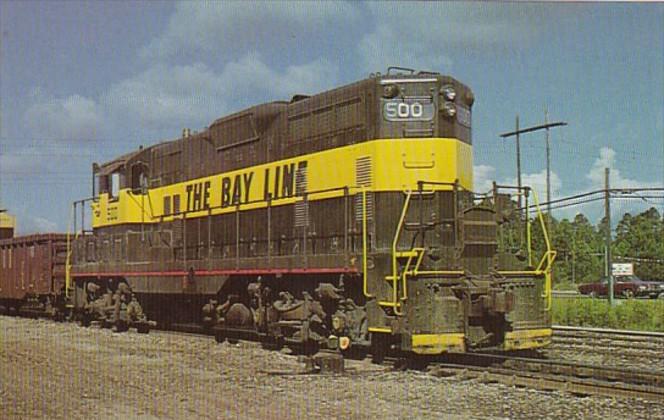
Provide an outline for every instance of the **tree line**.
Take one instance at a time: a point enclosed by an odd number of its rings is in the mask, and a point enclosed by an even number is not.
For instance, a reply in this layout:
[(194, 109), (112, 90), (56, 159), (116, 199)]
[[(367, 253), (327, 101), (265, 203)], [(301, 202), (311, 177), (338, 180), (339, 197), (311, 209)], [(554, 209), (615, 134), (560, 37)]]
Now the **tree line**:
[[(597, 225), (593, 225), (584, 214), (579, 213), (571, 221), (565, 218), (561, 220), (544, 215), (546, 222), (550, 225), (548, 229), (553, 249), (557, 251), (557, 258), (554, 264), (554, 282), (558, 284), (595, 282), (605, 275), (606, 218), (602, 218)], [(656, 208), (651, 208), (634, 216), (628, 212), (624, 214), (612, 232), (611, 249), (613, 262), (633, 262), (636, 275), (645, 280), (655, 280), (664, 281), (664, 215), (660, 214)], [(540, 224), (532, 223), (533, 249), (536, 255), (542, 255), (545, 245)]]

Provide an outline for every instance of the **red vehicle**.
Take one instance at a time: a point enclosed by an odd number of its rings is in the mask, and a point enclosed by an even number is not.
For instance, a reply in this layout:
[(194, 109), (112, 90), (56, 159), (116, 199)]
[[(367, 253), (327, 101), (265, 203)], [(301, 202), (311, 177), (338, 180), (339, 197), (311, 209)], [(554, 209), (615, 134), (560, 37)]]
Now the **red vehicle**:
[[(661, 295), (664, 296), (664, 283), (653, 282), (645, 281), (634, 275), (627, 275), (623, 276), (614, 276), (614, 296), (622, 296), (626, 298), (637, 297), (645, 297), (656, 298)], [(592, 296), (608, 296), (608, 278), (604, 277), (599, 282), (583, 284), (578, 286), (579, 292), (582, 294)]]

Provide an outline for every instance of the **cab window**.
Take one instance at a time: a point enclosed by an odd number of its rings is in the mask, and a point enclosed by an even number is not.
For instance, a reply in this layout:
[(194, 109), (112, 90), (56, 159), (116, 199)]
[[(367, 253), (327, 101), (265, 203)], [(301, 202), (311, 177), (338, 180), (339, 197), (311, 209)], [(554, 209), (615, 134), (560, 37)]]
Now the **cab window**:
[(132, 166), (131, 171), (131, 187), (133, 191), (141, 191), (145, 190), (148, 186), (147, 166), (141, 162), (137, 162)]
[(110, 191), (110, 197), (113, 198), (117, 198), (119, 194), (120, 188), (120, 173), (116, 172), (111, 174)]

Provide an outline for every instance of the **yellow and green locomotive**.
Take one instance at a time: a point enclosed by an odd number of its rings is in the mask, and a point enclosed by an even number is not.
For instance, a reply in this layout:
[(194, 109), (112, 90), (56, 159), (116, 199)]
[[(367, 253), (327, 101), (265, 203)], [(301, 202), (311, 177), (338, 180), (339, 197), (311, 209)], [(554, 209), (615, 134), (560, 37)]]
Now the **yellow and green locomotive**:
[[(185, 129), (181, 138), (141, 148), (102, 165), (93, 165), (92, 230), (82, 230), (73, 241), (69, 283), (78, 313), (88, 313), (101, 296), (128, 294), (149, 318), (166, 324), (195, 323), (215, 331), (217, 338), (254, 337), (291, 345), (370, 349), (379, 356), (387, 347), (423, 355), (488, 349), (513, 350), (542, 347), (550, 342), (550, 267), (556, 253), (548, 248), (543, 256), (533, 256), (527, 243), (518, 252), (500, 242), (516, 224), (529, 223), (528, 216), (498, 185), (486, 194), (473, 194), (471, 113), (474, 97), (469, 87), (446, 75), (391, 68), (388, 72), (312, 96), (296, 95), (289, 101), (264, 103), (218, 119), (200, 133)], [(528, 189), (510, 190), (528, 198)], [(141, 322), (131, 315), (124, 320)]]

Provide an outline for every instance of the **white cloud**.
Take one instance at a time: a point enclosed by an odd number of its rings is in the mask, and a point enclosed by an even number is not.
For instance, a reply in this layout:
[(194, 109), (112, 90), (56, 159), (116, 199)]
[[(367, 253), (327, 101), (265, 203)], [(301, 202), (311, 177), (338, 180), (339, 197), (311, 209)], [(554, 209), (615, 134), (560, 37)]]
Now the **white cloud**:
[(101, 98), (101, 102), (113, 115), (114, 120), (125, 121), (127, 126), (138, 128), (158, 128), (162, 125), (179, 121), (178, 125), (200, 123), (202, 118), (213, 115), (223, 102), (224, 94), (224, 87), (216, 74), (204, 64), (197, 63), (190, 65), (169, 67), (164, 65), (156, 65), (139, 74), (113, 85)]
[(17, 235), (25, 235), (35, 233), (43, 233), (56, 232), (60, 231), (58, 224), (52, 221), (45, 218), (39, 217), (27, 217), (25, 218), (18, 218), (16, 227)]
[[(522, 175), (522, 184), (531, 187), (537, 194), (539, 202), (545, 202), (547, 195), (546, 170), (545, 169), (540, 172)], [(552, 199), (558, 197), (562, 187), (562, 183), (556, 172), (551, 171), (550, 181), (551, 195)]]
[(476, 165), (473, 167), (474, 171), (474, 185), (473, 189), (477, 192), (485, 192), (490, 191), (493, 187), (493, 182), (495, 179), (495, 167), (488, 165)]
[(18, 176), (25, 176), (32, 173), (37, 173), (41, 171), (46, 162), (43, 158), (43, 152), (41, 152), (39, 147), (31, 145), (28, 146), (11, 149), (0, 155), (0, 167), (3, 175)]
[(23, 131), (19, 143), (9, 143), (0, 154), (0, 170), (8, 180), (21, 182), (26, 179), (45, 178), (73, 173), (75, 169), (82, 166), (81, 158), (91, 153), (99, 138), (99, 132), (105, 121), (103, 108), (93, 99), (76, 94), (64, 97), (57, 97), (45, 94), (38, 86), (29, 94), (27, 107), (22, 115)]
[(97, 136), (98, 129), (102, 122), (102, 114), (98, 105), (94, 100), (77, 94), (62, 98), (49, 97), (44, 95), (38, 88), (33, 91), (31, 98), (32, 102), (27, 109), (24, 115), (24, 123), (32, 137), (42, 139), (52, 139), (65, 142), (70, 141), (87, 141), (94, 140)]
[(612, 149), (608, 147), (602, 147), (599, 152), (599, 156), (594, 162), (586, 177), (591, 183), (589, 190), (596, 190), (605, 188), (605, 168), (610, 168), (609, 181), (611, 188), (638, 188), (661, 187), (657, 182), (646, 182), (628, 178), (623, 176), (620, 170), (616, 168), (616, 152)]
[(58, 226), (57, 223), (41, 217), (34, 217), (32, 220), (34, 226), (34, 230), (40, 232), (52, 232), (57, 231)]
[(299, 65), (290, 66), (280, 71), (269, 67), (257, 53), (249, 53), (238, 60), (227, 64), (220, 73), (202, 63), (179, 66), (155, 65), (142, 73), (113, 85), (103, 97), (101, 101), (117, 119), (145, 128), (179, 128), (187, 126), (197, 128), (208, 125), (212, 120), (220, 116), (264, 101), (287, 100), (295, 93), (314, 93), (334, 85), (338, 78), (338, 67), (322, 59)]
[(286, 100), (296, 93), (307, 93), (312, 94), (334, 86), (338, 78), (338, 67), (324, 59), (320, 59), (301, 65), (295, 65), (289, 66), (282, 71), (269, 68), (262, 60), (258, 54), (248, 54), (238, 61), (229, 64), (219, 77), (222, 82), (232, 88), (233, 96), (245, 97), (250, 91), (255, 91), (259, 97), (268, 97), (272, 100), (280, 99)]
[[(476, 165), (474, 168), (474, 190), (477, 192), (484, 192), (489, 191), (493, 188), (492, 184), (494, 180), (500, 185), (517, 186), (517, 181), (516, 177), (512, 178), (506, 178), (499, 180), (495, 180), (495, 168), (490, 165)], [(546, 202), (546, 169), (539, 172), (522, 174), (522, 185), (530, 187), (537, 193), (539, 202)], [(553, 200), (559, 196), (562, 188), (562, 181), (556, 172), (551, 171), (551, 195)]]
[[(568, 192), (567, 196), (605, 189), (605, 168), (610, 168), (610, 188), (614, 189), (627, 188), (645, 188), (662, 187), (661, 183), (642, 181), (625, 177), (616, 166), (616, 153), (611, 147), (602, 147), (599, 151), (599, 155), (584, 177), (588, 180), (587, 186), (581, 190)], [(615, 198), (610, 201), (614, 225), (625, 212), (635, 214), (654, 206), (657, 207), (661, 205), (661, 201), (644, 199), (638, 194), (624, 194), (611, 197), (620, 197), (620, 199)], [(558, 217), (571, 219), (578, 213), (582, 213), (589, 217), (595, 224), (604, 216), (603, 200), (594, 201), (586, 203), (581, 199), (579, 205), (564, 208), (555, 212)]]
[(141, 55), (146, 59), (165, 58), (190, 54), (210, 53), (223, 57), (227, 56), (235, 60), (247, 51), (266, 52), (273, 49), (285, 55), (304, 46), (322, 46), (329, 43), (327, 28), (351, 25), (359, 15), (359, 9), (351, 3), (321, 2), (182, 2), (177, 4), (166, 30), (141, 50)]
[(466, 55), (499, 47), (519, 48), (519, 46), (532, 43), (540, 32), (550, 10), (541, 5), (482, 4), (446, 2), (417, 3), (411, 2), (396, 2), (386, 3), (378, 2), (367, 5), (375, 22), (375, 29), (362, 38), (358, 47), (365, 69), (371, 70), (385, 68), (391, 64), (401, 64), (426, 69), (436, 69), (448, 67), (452, 64), (451, 51)]

